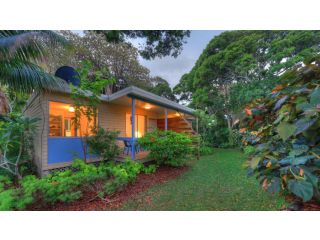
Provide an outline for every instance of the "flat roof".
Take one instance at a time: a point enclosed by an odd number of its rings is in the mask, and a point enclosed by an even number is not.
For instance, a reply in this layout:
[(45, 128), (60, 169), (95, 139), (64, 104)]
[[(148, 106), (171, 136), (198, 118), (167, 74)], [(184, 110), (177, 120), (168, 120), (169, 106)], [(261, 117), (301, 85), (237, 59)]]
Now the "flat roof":
[(108, 102), (111, 102), (124, 96), (128, 96), (137, 98), (138, 99), (164, 107), (169, 108), (185, 113), (194, 115), (195, 114), (195, 110), (175, 102), (167, 99), (168, 98), (161, 97), (157, 95), (139, 88), (134, 86), (131, 86), (124, 89), (110, 95), (102, 95), (102, 100), (104, 100)]
[[(188, 107), (187, 107), (163, 97), (157, 95), (134, 86), (130, 86), (128, 87), (123, 89), (119, 91), (109, 95), (103, 95), (103, 93), (100, 97), (101, 101), (108, 102), (112, 102), (120, 98), (125, 96), (134, 97), (140, 100), (155, 104), (156, 105), (172, 109), (181, 112), (188, 114), (194, 115), (195, 114), (195, 110)], [(55, 90), (50, 90), (53, 92), (59, 92), (63, 93), (70, 94), (71, 92), (69, 85), (66, 83), (63, 87), (57, 88), (53, 89)], [(88, 92), (87, 95), (90, 96), (90, 92)], [(27, 105), (28, 107), (28, 102)]]

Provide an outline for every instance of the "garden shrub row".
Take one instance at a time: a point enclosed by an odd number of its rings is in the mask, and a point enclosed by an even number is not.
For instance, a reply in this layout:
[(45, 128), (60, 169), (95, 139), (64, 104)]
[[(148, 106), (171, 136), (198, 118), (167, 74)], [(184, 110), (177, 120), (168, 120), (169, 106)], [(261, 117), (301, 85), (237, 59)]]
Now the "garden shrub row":
[(154, 172), (156, 167), (152, 165), (145, 168), (143, 164), (128, 160), (123, 163), (116, 164), (111, 162), (107, 163), (103, 162), (96, 166), (92, 164), (86, 164), (82, 159), (76, 159), (73, 163), (70, 169), (57, 171), (42, 178), (38, 178), (33, 175), (29, 175), (22, 178), (18, 186), (15, 186), (10, 178), (6, 176), (0, 176), (0, 210), (22, 210), (35, 203), (44, 205), (47, 204), (53, 204), (57, 202), (70, 202), (79, 199), (82, 195), (84, 190), (89, 188), (91, 189), (95, 188), (95, 183), (99, 180), (104, 181), (104, 187), (101, 189), (97, 189), (97, 195), (100, 197), (104, 197), (112, 194), (128, 184), (134, 181), (139, 173), (143, 171), (147, 173)]

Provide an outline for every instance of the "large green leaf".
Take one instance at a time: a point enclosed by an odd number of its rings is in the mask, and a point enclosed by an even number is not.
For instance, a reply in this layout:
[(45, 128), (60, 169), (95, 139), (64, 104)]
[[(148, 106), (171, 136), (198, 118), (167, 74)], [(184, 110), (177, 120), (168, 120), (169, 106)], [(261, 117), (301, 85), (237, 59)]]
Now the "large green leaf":
[(289, 138), (294, 134), (296, 130), (296, 126), (293, 124), (291, 124), (286, 122), (282, 122), (278, 125), (277, 130), (278, 134), (279, 134), (282, 139), (282, 140), (286, 141)]
[(288, 98), (288, 96), (285, 96), (283, 97), (277, 101), (273, 109), (275, 111), (279, 109), (285, 102)]
[(296, 107), (297, 110), (302, 111), (306, 111), (312, 108), (313, 106), (313, 105), (307, 102), (303, 102), (303, 103), (298, 104)]
[(281, 189), (281, 182), (280, 178), (276, 177), (272, 178), (272, 179), (268, 185), (267, 190), (268, 192), (273, 194), (275, 193), (279, 193)]
[(299, 119), (295, 124), (296, 128), (296, 130), (294, 134), (297, 135), (305, 131), (306, 130), (315, 123), (317, 119), (301, 118), (303, 119)]
[(311, 199), (313, 195), (313, 185), (309, 182), (302, 180), (289, 180), (288, 183), (288, 189), (294, 194), (299, 197), (303, 199), (304, 202), (311, 200)]
[(310, 95), (310, 103), (314, 106), (320, 103), (320, 88), (316, 88)]
[(252, 169), (255, 169), (258, 165), (261, 159), (260, 157), (253, 157), (250, 162), (250, 165)]
[(301, 168), (304, 170), (304, 174), (309, 182), (311, 182), (311, 184), (315, 187), (319, 186), (318, 185), (318, 177), (311, 172), (311, 170), (306, 167), (302, 166)]
[(307, 145), (301, 144), (302, 145), (297, 144), (293, 144), (293, 149), (289, 152), (289, 156), (294, 157), (299, 156), (308, 151), (309, 147)]
[(311, 155), (307, 156), (305, 156), (292, 158), (292, 163), (290, 164), (295, 165), (302, 165), (306, 163), (307, 161), (315, 158), (315, 156)]

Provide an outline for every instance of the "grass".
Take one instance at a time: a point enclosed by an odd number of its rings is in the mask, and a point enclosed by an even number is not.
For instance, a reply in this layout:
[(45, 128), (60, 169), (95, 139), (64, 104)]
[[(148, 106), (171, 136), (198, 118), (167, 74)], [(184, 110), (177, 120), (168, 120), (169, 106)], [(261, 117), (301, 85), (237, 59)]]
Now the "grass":
[(202, 157), (199, 161), (192, 164), (189, 171), (177, 178), (166, 183), (157, 185), (142, 193), (125, 203), (122, 209), (125, 210), (276, 210), (281, 208), (285, 203), (284, 198), (278, 195), (274, 196), (262, 191), (261, 187), (254, 177), (248, 178), (246, 175), (246, 171), (242, 166), (243, 162), (246, 161), (245, 155), (238, 150), (232, 149), (215, 149), (214, 154), (209, 156)]

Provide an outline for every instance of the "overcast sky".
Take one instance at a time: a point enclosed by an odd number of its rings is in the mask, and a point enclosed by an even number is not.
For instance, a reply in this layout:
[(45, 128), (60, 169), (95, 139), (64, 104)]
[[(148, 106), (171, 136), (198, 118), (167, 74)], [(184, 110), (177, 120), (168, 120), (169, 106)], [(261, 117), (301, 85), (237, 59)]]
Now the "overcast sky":
[[(183, 50), (181, 54), (177, 58), (171, 57), (165, 57), (161, 59), (158, 58), (154, 60), (145, 60), (140, 57), (140, 61), (142, 65), (146, 66), (151, 71), (151, 75), (156, 76), (160, 76), (167, 80), (170, 84), (172, 88), (178, 83), (182, 75), (190, 71), (198, 58), (211, 39), (215, 36), (220, 34), (223, 31), (217, 30), (196, 30), (191, 32), (190, 38), (187, 39), (187, 43), (183, 46)], [(137, 42), (133, 41), (134, 45), (138, 46)]]
[[(157, 58), (153, 60), (145, 60), (140, 57), (139, 59), (142, 65), (146, 66), (150, 71), (152, 76), (159, 76), (165, 79), (169, 82), (171, 87), (174, 87), (179, 81), (182, 75), (190, 71), (198, 58), (211, 39), (222, 32), (221, 30), (196, 30), (192, 31), (190, 36), (187, 40), (187, 43), (183, 46), (183, 50), (181, 54), (177, 58), (171, 57), (165, 57), (161, 59)], [(137, 47), (139, 47), (139, 42), (141, 45), (142, 41), (140, 40), (132, 40), (131, 42)], [(84, 31), (74, 31), (80, 34)]]

